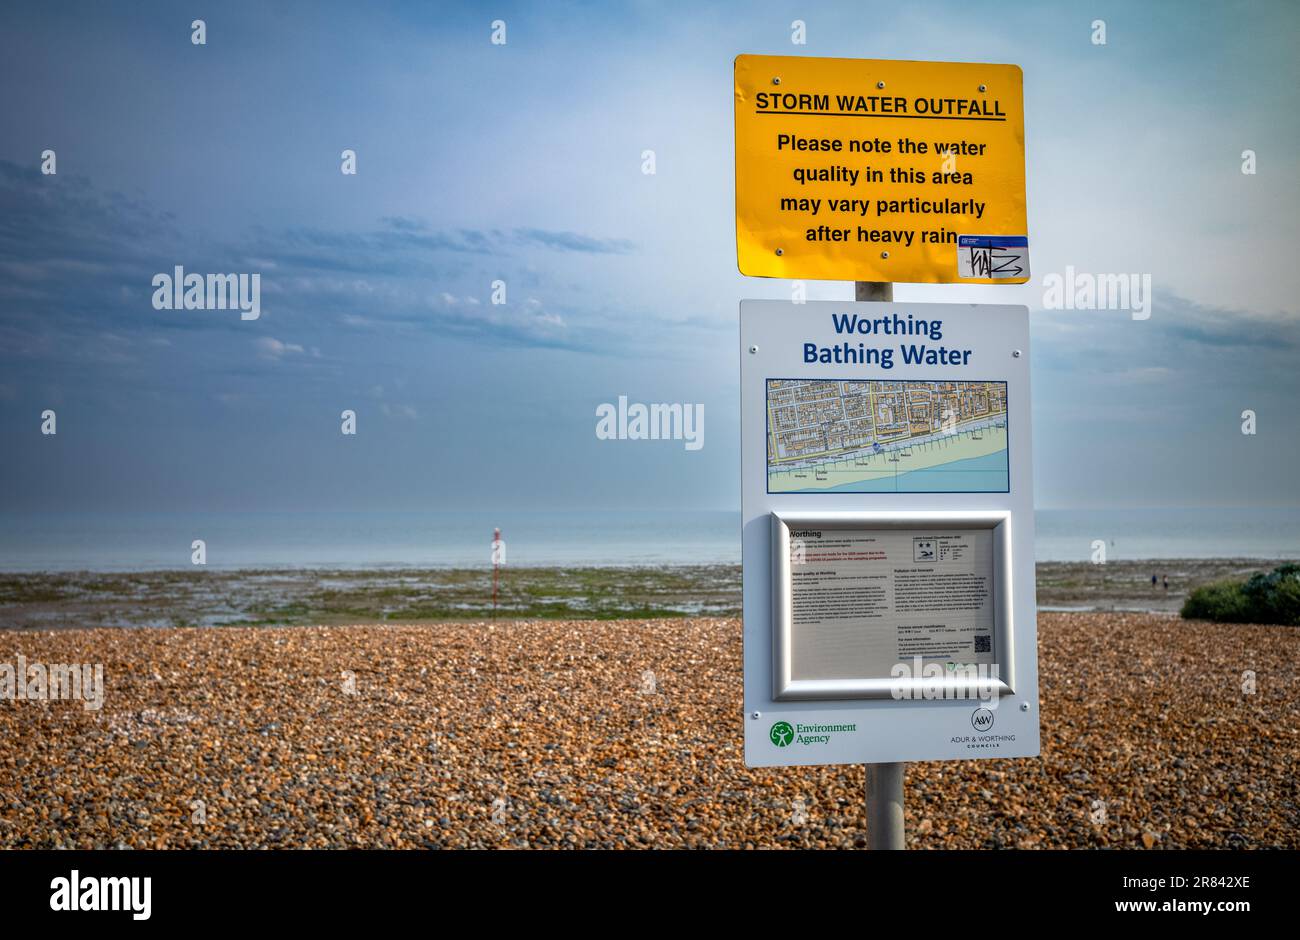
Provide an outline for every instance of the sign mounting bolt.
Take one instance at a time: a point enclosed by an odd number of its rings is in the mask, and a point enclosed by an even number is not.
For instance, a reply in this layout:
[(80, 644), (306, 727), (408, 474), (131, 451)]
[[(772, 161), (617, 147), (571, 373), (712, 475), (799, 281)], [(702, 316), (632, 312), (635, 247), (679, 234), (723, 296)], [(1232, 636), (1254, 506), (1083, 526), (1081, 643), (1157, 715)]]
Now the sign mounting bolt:
[(775, 253), (778, 257), (783, 256), (784, 252), (782, 248), (776, 248)]
[(1027, 702), (1022, 702), (1019, 709), (1023, 712), (1028, 712), (1030, 709), (1030, 704)]
[(756, 354), (759, 348), (757, 345), (750, 345), (749, 350), (750, 354)]
[(887, 251), (882, 251), (881, 254), (881, 258), (884, 259), (888, 259), (889, 257), (889, 252)]
[(1013, 358), (1020, 358), (1022, 354), (1021, 350), (1017, 349), (1012, 352)]
[(886, 86), (884, 81), (878, 81), (877, 84), (877, 88), (880, 89), (884, 89)]
[(980, 85), (979, 86), (979, 91), (983, 93), (987, 91), (987, 86), (983, 84), (982, 84)]
[(772, 85), (781, 85), (781, 78), (778, 76), (774, 76), (772, 79)]
[(761, 718), (761, 712), (755, 711), (751, 713), (751, 719), (757, 720)]

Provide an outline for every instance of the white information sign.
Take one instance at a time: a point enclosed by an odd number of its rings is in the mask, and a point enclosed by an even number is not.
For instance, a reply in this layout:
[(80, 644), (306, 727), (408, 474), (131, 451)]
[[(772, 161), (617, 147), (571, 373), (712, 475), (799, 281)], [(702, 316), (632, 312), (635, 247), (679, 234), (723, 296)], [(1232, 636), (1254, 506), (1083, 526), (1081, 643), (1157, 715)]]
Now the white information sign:
[(1027, 315), (1026, 307), (941, 304), (745, 301), (741, 303), (742, 453), (746, 762), (751, 766), (881, 762), (1037, 755), (1039, 750)]

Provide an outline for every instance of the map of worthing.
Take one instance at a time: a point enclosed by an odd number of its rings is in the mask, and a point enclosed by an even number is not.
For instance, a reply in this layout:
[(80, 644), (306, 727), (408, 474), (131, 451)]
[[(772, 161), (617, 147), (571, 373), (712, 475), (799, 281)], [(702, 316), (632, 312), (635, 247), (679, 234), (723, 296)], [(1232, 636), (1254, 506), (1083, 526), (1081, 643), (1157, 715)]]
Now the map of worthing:
[(1007, 384), (1000, 382), (870, 381), (771, 379), (767, 381), (768, 492), (1005, 492), (1009, 490), (1007, 439)]

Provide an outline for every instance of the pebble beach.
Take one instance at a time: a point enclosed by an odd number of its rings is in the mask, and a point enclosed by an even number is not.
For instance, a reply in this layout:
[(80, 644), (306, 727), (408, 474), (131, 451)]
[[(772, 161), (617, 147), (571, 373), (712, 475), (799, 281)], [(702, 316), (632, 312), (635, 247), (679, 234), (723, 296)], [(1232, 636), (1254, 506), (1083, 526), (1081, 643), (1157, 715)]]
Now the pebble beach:
[[(236, 627), (11, 631), (0, 634), (0, 662), (103, 663), (105, 700), (97, 712), (79, 702), (0, 701), (0, 848), (851, 848), (865, 845), (862, 766), (748, 770), (741, 754), (741, 628), (736, 618), (691, 619), (518, 621), (311, 627)], [(1043, 751), (1040, 759), (915, 763), (907, 767), (907, 839), (910, 848), (1299, 847), (1300, 685), (1294, 666), (1300, 635), (1284, 627), (1212, 624), (1139, 613), (1041, 613), (1039, 627)]]

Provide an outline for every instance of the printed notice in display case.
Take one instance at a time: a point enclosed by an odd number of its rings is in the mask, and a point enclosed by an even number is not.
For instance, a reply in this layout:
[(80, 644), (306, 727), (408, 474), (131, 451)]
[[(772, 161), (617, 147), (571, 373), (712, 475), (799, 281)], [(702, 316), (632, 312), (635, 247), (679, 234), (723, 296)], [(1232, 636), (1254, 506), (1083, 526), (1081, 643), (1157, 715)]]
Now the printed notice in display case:
[(921, 661), (960, 664), (992, 664), (995, 660), (993, 529), (896, 529), (792, 528), (790, 532), (790, 632), (791, 680), (886, 678), (894, 674), (895, 665)]

